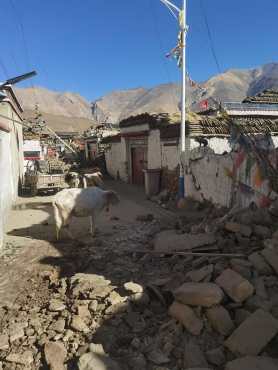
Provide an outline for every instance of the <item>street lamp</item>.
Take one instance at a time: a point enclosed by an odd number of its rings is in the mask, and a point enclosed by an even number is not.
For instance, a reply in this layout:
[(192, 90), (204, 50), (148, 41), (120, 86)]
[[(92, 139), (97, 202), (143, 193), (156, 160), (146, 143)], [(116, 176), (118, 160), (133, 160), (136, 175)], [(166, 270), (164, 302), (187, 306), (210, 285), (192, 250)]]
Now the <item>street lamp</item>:
[(183, 0), (183, 5), (182, 9), (179, 8), (174, 4), (168, 0), (160, 0), (169, 10), (176, 20), (178, 21), (180, 30), (179, 37), (179, 43), (176, 48), (171, 52), (178, 56), (182, 67), (182, 89), (181, 100), (182, 98), (181, 107), (181, 120), (180, 143), (180, 165), (179, 188), (179, 198), (184, 198), (185, 194), (184, 183), (184, 168), (185, 164), (189, 159), (189, 142), (188, 145), (188, 152), (186, 157), (185, 153), (186, 149), (185, 131), (186, 109), (185, 98), (186, 100), (186, 38), (188, 27), (186, 23), (186, 0)]

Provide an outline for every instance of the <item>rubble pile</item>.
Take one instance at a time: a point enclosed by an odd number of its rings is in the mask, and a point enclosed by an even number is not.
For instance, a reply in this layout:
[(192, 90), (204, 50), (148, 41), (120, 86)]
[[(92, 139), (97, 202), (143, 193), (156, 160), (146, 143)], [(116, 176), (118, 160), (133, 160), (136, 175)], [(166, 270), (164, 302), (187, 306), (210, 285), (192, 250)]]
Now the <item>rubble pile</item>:
[[(68, 269), (62, 274), (56, 267), (45, 271), (30, 282), (31, 292), (26, 298), (8, 307), (0, 308), (1, 325), (0, 346), (0, 369), (9, 370), (34, 369), (121, 370), (201, 370), (278, 370), (278, 228), (278, 218), (266, 210), (247, 209), (243, 212), (233, 213), (228, 217), (218, 212), (208, 215), (199, 225), (194, 222), (168, 224), (168, 229), (150, 216), (139, 217), (133, 228), (122, 226), (115, 227), (115, 234), (99, 236), (93, 244), (67, 246), (70, 257), (63, 256), (63, 263)], [(40, 296), (39, 292), (45, 292), (45, 297)]]

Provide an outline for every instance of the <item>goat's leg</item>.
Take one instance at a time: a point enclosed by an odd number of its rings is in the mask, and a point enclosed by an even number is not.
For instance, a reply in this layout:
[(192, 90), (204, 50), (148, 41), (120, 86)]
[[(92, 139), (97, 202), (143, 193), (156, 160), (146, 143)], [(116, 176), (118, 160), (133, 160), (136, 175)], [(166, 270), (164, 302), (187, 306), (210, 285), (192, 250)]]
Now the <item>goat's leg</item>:
[(95, 224), (95, 219), (94, 215), (91, 215), (90, 218), (90, 234), (93, 236), (95, 236), (96, 231)]

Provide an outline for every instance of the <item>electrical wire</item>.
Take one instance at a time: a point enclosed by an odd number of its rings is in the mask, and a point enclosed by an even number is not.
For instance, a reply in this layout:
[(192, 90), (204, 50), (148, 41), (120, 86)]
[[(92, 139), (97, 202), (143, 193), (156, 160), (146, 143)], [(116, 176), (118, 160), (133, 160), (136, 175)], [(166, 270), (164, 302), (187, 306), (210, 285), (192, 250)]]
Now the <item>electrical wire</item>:
[(221, 71), (220, 64), (218, 60), (215, 48), (211, 30), (209, 24), (208, 19), (205, 8), (203, 2), (203, 0), (199, 0), (200, 4), (201, 11), (203, 16), (207, 31), (209, 41), (211, 50), (216, 66), (219, 73), (219, 74), (223, 73)]
[[(26, 65), (28, 70), (31, 70), (30, 58), (29, 51), (27, 43), (24, 26), (20, 15), (17, 9), (13, 0), (10, 0), (11, 7), (15, 15), (16, 20), (19, 26), (19, 32), (21, 35), (25, 56)], [(36, 92), (35, 88), (32, 81), (29, 81), (29, 83), (33, 96), (35, 104), (36, 106), (36, 101), (38, 101), (38, 96)]]
[(0, 65), (4, 75), (5, 75), (6, 80), (7, 79), (9, 78), (7, 69), (2, 59), (0, 59)]
[[(159, 50), (160, 55), (163, 55), (162, 64), (169, 84), (172, 84), (172, 81), (168, 67), (166, 63), (163, 51), (163, 44), (161, 36), (159, 30), (156, 14), (153, 5), (152, 0), (149, 0), (149, 3), (150, 11), (152, 15), (153, 22), (152, 23), (154, 27), (154, 31), (157, 39), (158, 40)], [(172, 99), (175, 107), (177, 104), (176, 97), (177, 99), (176, 93), (174, 96), (173, 87), (174, 86), (170, 86), (170, 90)]]

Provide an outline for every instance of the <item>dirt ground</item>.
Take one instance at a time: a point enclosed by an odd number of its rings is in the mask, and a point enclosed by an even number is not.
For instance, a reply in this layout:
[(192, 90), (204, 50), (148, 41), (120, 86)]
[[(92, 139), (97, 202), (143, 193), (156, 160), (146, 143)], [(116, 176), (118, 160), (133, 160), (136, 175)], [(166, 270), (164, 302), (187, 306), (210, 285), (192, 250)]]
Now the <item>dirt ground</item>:
[(64, 238), (56, 242), (51, 202), (53, 197), (20, 198), (15, 208), (9, 215), (5, 248), (0, 253), (0, 370), (175, 370), (201, 369), (208, 370), (278, 370), (278, 208), (276, 214), (265, 209), (245, 209), (243, 213), (233, 214), (221, 221), (227, 211), (186, 201), (186, 208), (182, 211), (172, 209), (170, 203), (147, 201), (142, 189), (112, 181), (105, 181), (105, 187), (117, 191), (120, 197), (120, 204), (112, 209), (112, 214), (103, 213), (97, 220), (97, 234), (93, 239), (89, 234), (89, 219), (74, 219), (71, 226), (74, 240)]
[[(55, 237), (55, 230), (52, 206), (53, 195), (43, 195), (35, 197), (23, 197), (19, 198), (16, 205), (8, 217), (5, 246), (0, 255), (0, 301), (5, 304), (11, 303), (18, 298), (20, 289), (24, 289), (27, 278), (39, 270), (45, 270), (47, 263), (42, 260), (63, 257), (67, 246), (79, 248), (79, 243), (88, 243), (93, 245), (94, 241), (89, 234), (89, 220), (85, 218), (74, 218), (71, 227), (75, 241), (67, 239), (67, 234), (62, 234), (62, 241), (57, 243)], [(97, 221), (98, 237), (96, 241), (98, 243), (105, 239), (106, 244), (110, 238), (117, 238), (117, 234), (121, 235), (124, 230), (130, 230), (129, 237), (135, 234), (132, 229), (141, 224), (135, 219), (141, 215), (151, 214), (156, 218), (166, 223), (173, 222), (175, 218), (174, 214), (162, 208), (146, 199), (142, 188), (132, 187), (126, 184), (106, 180), (106, 188), (116, 190), (121, 200), (119, 205), (113, 208), (110, 215), (102, 213)]]

